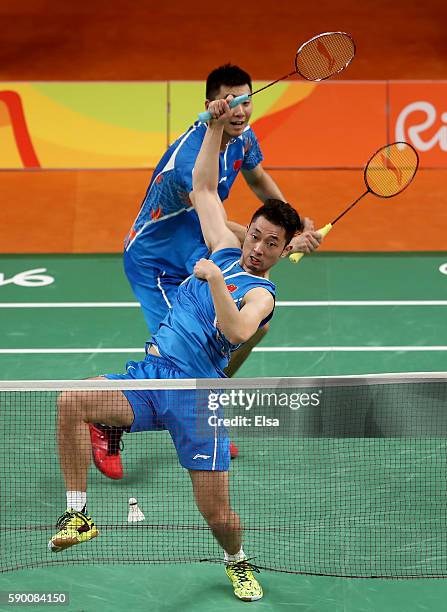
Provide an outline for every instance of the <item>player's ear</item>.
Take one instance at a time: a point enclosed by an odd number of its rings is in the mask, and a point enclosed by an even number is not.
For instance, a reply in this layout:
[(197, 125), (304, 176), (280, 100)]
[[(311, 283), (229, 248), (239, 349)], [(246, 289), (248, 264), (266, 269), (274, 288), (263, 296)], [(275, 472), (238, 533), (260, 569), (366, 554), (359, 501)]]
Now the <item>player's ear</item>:
[(289, 243), (284, 249), (281, 254), (280, 257), (280, 258), (284, 258), (288, 257), (291, 252), (293, 248), (291, 244)]
[(206, 99), (205, 102), (205, 108), (207, 111), (210, 103), (210, 100)]

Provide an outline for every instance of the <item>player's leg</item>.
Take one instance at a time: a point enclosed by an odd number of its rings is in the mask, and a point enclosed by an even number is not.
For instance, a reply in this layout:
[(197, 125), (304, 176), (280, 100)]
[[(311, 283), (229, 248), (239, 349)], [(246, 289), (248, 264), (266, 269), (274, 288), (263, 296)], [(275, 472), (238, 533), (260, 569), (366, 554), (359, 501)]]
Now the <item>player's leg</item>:
[(229, 493), (229, 472), (206, 471), (188, 470), (192, 481), (195, 500), (199, 510), (209, 526), (214, 536), (224, 550), (226, 565), (226, 572), (233, 586), (236, 597), (245, 601), (252, 601), (260, 599), (263, 595), (262, 587), (253, 575), (254, 566), (248, 562), (242, 548), (242, 529), (240, 519), (236, 512), (231, 508)]
[(74, 545), (90, 540), (98, 535), (98, 530), (86, 511), (87, 479), (88, 470), (91, 460), (91, 449), (88, 423), (100, 421), (115, 426), (129, 427), (133, 422), (134, 414), (125, 396), (120, 391), (81, 391), (68, 391), (60, 394), (58, 401), (58, 409), (57, 432), (60, 463), (67, 489), (67, 509), (57, 522), (57, 533), (50, 539), (49, 548), (54, 552), (59, 552)]
[(195, 500), (199, 510), (211, 529), (216, 539), (224, 550), (230, 555), (236, 555), (241, 550), (242, 536), (242, 530), (239, 516), (232, 510), (229, 503), (228, 480), (228, 472), (189, 470), (192, 483)]
[(188, 470), (191, 478), (195, 500), (199, 510), (207, 522), (214, 536), (225, 551), (226, 571), (233, 585), (236, 597), (249, 601), (262, 598), (262, 589), (253, 575), (253, 567), (249, 564), (241, 547), (242, 531), (239, 517), (230, 505), (228, 470), (230, 462), (229, 439), (226, 428), (219, 426), (219, 419), (223, 417), (222, 409), (211, 412), (209, 408), (209, 392), (205, 389), (198, 390), (166, 391), (159, 395), (157, 409), (164, 426), (168, 429), (174, 442), (181, 465)]
[[(165, 271), (153, 266), (136, 265), (130, 252), (124, 251), (124, 266), (125, 272), (134, 294), (141, 306), (149, 332), (154, 333), (171, 307), (179, 285), (183, 279), (166, 275)], [(89, 426), (94, 462), (99, 471), (109, 478), (117, 480), (122, 479), (124, 472), (121, 457), (123, 429), (104, 425), (99, 423), (93, 423)]]
[[(68, 391), (61, 393), (58, 399), (58, 442), (61, 465), (66, 485), (68, 490), (86, 490), (87, 472), (91, 459), (91, 449), (88, 428), (88, 423), (100, 421), (108, 425), (127, 427), (131, 425), (133, 420), (133, 412), (125, 396), (119, 391)], [(101, 379), (105, 377), (97, 377)]]

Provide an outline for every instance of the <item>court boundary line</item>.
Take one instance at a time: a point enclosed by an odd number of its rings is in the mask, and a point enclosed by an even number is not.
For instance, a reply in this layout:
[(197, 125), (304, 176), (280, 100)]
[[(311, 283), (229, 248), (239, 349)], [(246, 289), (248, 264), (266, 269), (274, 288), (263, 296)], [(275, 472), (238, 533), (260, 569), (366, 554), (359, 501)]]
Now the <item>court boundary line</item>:
[[(276, 301), (276, 307), (330, 307), (328, 306), (341, 307), (402, 306), (447, 306), (447, 300), (308, 300), (304, 301), (294, 300)], [(5, 309), (12, 308), (82, 308), (140, 308), (139, 302), (2, 302), (0, 307)]]
[[(254, 347), (252, 352), (420, 352), (443, 351), (447, 352), (447, 345), (396, 346), (398, 345), (386, 346), (367, 346), (290, 346)], [(108, 353), (112, 354), (127, 353), (144, 353), (144, 348), (140, 347), (126, 348), (128, 347), (87, 347), (59, 348), (11, 348), (10, 349), (0, 348), (0, 354), (17, 354), (21, 355), (28, 354), (75, 354), (96, 353), (101, 354)]]

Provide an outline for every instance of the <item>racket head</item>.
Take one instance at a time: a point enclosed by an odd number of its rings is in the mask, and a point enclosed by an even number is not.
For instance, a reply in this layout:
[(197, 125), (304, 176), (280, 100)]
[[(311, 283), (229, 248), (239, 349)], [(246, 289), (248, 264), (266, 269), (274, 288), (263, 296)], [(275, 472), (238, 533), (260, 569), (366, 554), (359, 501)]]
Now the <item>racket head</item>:
[(417, 152), (411, 144), (402, 141), (398, 141), (382, 147), (374, 153), (366, 165), (364, 171), (364, 180), (367, 187), (368, 191), (381, 198), (390, 198), (402, 192), (412, 181), (417, 171), (419, 164), (419, 157)]
[(301, 45), (296, 53), (295, 62), (296, 72), (308, 81), (321, 81), (327, 79), (344, 70), (351, 62), (355, 56), (356, 50), (355, 44), (351, 36), (344, 32), (323, 32), (312, 38)]

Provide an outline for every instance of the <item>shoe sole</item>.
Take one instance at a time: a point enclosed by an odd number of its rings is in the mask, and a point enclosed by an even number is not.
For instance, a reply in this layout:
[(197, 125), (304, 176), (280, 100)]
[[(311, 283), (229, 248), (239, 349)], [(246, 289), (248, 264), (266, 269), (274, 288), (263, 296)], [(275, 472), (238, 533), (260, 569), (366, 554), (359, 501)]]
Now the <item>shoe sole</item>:
[(236, 595), (237, 598), (242, 601), (246, 601), (247, 602), (260, 600), (263, 596), (264, 595), (254, 596), (250, 598), (244, 597), (240, 597)]
[[(56, 553), (60, 552), (75, 545), (81, 544), (85, 542), (74, 539), (68, 539), (64, 538), (59, 540), (50, 540), (48, 543), (48, 548), (51, 552)], [(93, 535), (86, 541), (90, 541), (99, 535), (99, 530)]]
[[(259, 595), (255, 595), (251, 597), (243, 597), (238, 595), (234, 589), (234, 593), (235, 597), (242, 601), (246, 601), (247, 602), (260, 600), (263, 596), (264, 594), (262, 590)], [(227, 574), (228, 577), (234, 588), (233, 582), (230, 576)]]
[(96, 459), (94, 453), (92, 453), (93, 460), (94, 464), (98, 470), (99, 471), (105, 476), (110, 479), (116, 480), (120, 480), (124, 478), (123, 477), (124, 473), (116, 474), (113, 475), (107, 472), (102, 468), (101, 463), (100, 461), (96, 461)]

